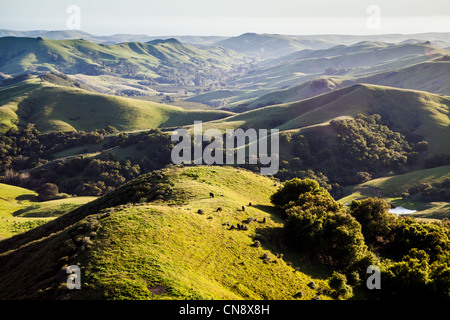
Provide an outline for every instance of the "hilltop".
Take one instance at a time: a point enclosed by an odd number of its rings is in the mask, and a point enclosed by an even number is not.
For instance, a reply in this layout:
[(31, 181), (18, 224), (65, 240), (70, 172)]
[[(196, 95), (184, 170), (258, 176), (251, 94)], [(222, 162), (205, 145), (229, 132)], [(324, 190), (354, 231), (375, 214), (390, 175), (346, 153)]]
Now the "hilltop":
[[(29, 231), (0, 242), (0, 294), (2, 298), (46, 298), (155, 299), (293, 299), (299, 291), (302, 299), (312, 299), (317, 291), (307, 286), (313, 280), (319, 288), (327, 288), (326, 277), (307, 260), (290, 252), (283, 244), (277, 229), (283, 225), (268, 197), (277, 189), (273, 180), (236, 167), (173, 167), (142, 176), (110, 193), (48, 223)], [(82, 271), (82, 290), (68, 292), (61, 284), (64, 278), (64, 267), (70, 264), (80, 264)], [(245, 224), (248, 230), (229, 230), (231, 225)], [(259, 239), (263, 247), (254, 247), (254, 239)], [(269, 263), (261, 258), (266, 253)], [(210, 197), (209, 192), (214, 193), (214, 198)]]
[(290, 36), (273, 34), (266, 34), (246, 33), (239, 36), (225, 39), (217, 43), (216, 45), (262, 59), (268, 59), (283, 56), (304, 49), (321, 49), (330, 47), (331, 45), (323, 41), (311, 40), (300, 40)]

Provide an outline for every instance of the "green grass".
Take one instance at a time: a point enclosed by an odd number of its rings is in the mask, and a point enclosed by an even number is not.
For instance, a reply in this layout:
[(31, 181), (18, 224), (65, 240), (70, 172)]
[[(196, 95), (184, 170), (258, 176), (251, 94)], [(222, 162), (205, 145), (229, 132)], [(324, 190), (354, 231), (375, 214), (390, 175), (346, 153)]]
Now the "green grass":
[(348, 192), (357, 192), (366, 193), (373, 195), (377, 195), (394, 197), (398, 197), (409, 188), (426, 182), (429, 183), (439, 183), (450, 177), (450, 166), (443, 166), (439, 167), (414, 171), (412, 172), (394, 176), (375, 179), (353, 187), (348, 187)]
[(35, 203), (28, 206), (13, 213), (14, 216), (25, 217), (56, 217), (63, 214), (71, 211), (88, 202), (92, 201), (96, 199), (96, 197), (76, 197), (72, 198), (67, 198)]
[(98, 74), (99, 70), (103, 74), (114, 73), (129, 76), (144, 76), (156, 79), (159, 75), (157, 68), (161, 67), (170, 69), (175, 64), (182, 64), (192, 71), (198, 68), (200, 63), (204, 71), (217, 68), (226, 71), (231, 69), (234, 64), (242, 58), (240, 54), (221, 48), (206, 48), (201, 49), (181, 43), (175, 39), (163, 40), (157, 40), (145, 43), (131, 42), (112, 45), (103, 45), (81, 39), (73, 40), (54, 40), (44, 39), (40, 41), (34, 38), (25, 38), (5, 37), (0, 40), (0, 55), (5, 58), (0, 69), (3, 73), (16, 74), (36, 69), (74, 74), (80, 73), (85, 74)]
[(362, 77), (352, 80), (343, 82), (342, 85), (349, 85), (349, 83), (362, 83), (382, 85), (400, 88), (425, 91), (432, 93), (448, 95), (450, 92), (450, 85), (447, 78), (450, 71), (450, 62), (446, 61), (427, 61), (403, 68), (395, 69), (366, 77)]
[(327, 123), (331, 120), (343, 117), (352, 117), (359, 113), (368, 114), (378, 113), (386, 120), (390, 121), (393, 130), (408, 133), (419, 135), (429, 142), (431, 152), (450, 153), (450, 121), (449, 117), (450, 97), (427, 93), (422, 91), (407, 90), (381, 86), (365, 85), (350, 86), (314, 97), (300, 101), (261, 108), (212, 122), (203, 127), (216, 127), (220, 129), (241, 127), (266, 128), (277, 128), (281, 130), (290, 130), (314, 126)]
[(56, 216), (66, 213), (86, 203), (95, 199), (95, 197), (77, 197), (41, 202), (37, 202), (37, 193), (31, 190), (26, 189), (10, 185), (0, 183), (0, 239), (7, 238), (19, 233), (29, 230), (52, 219)]
[[(270, 195), (276, 188), (271, 180), (246, 171), (227, 168), (194, 167), (182, 169), (175, 175), (170, 176), (167, 180), (174, 190), (173, 199), (180, 205), (168, 208), (164, 203), (146, 204), (118, 210), (104, 221), (102, 230), (94, 243), (93, 250), (80, 260), (95, 262), (95, 266), (86, 271), (89, 285), (104, 292), (108, 298), (169, 299), (288, 299), (301, 290), (305, 299), (313, 298), (314, 292), (306, 286), (312, 279), (301, 272), (295, 272), (290, 263), (299, 263), (298, 259), (293, 261), (276, 258), (276, 253), (282, 251), (277, 242), (277, 233), (273, 233), (274, 239), (260, 248), (253, 247), (253, 235), (272, 229), (276, 230), (282, 226), (282, 222), (272, 214), (273, 208), (268, 200)], [(250, 222), (248, 231), (229, 230), (225, 223), (233, 224), (242, 223), (249, 217), (256, 218), (258, 222)], [(156, 285), (165, 287), (167, 292), (159, 296), (150, 291)], [(266, 265), (260, 257), (267, 252), (272, 261)], [(211, 191), (216, 195), (213, 199), (208, 196)], [(219, 205), (224, 209), (220, 212), (215, 212)], [(198, 214), (197, 209), (202, 209), (205, 214)], [(267, 219), (266, 225), (261, 223), (263, 217)], [(246, 206), (246, 211), (241, 211), (241, 205)], [(118, 247), (123, 254), (116, 255)], [(250, 195), (246, 190), (253, 190)], [(252, 206), (247, 206), (250, 201)]]
[[(293, 299), (297, 292), (303, 292), (302, 299), (313, 299), (318, 289), (310, 289), (307, 284), (312, 280), (322, 289), (328, 289), (327, 273), (306, 258), (290, 251), (283, 243), (280, 230), (283, 225), (268, 197), (277, 189), (273, 180), (238, 168), (200, 166), (196, 167), (173, 167), (141, 177), (109, 194), (58, 218), (38, 228), (0, 243), (0, 262), (9, 261), (6, 267), (0, 263), (0, 297), (14, 297), (23, 292), (24, 297), (69, 297), (76, 299)], [(52, 270), (60, 270), (65, 265), (79, 263), (82, 269), (82, 290), (68, 292)], [(155, 193), (163, 198), (139, 203), (127, 203), (139, 193), (144, 197)], [(49, 275), (45, 283), (27, 286), (28, 280), (43, 277), (44, 273)], [(249, 230), (229, 230), (229, 225), (238, 223), (247, 225)], [(262, 246), (257, 248), (253, 244), (256, 235), (260, 237)], [(13, 290), (5, 291), (3, 286), (10, 286), (12, 280), (15, 284)], [(26, 267), (26, 277), (18, 277)], [(262, 255), (266, 253), (269, 259), (265, 263)], [(257, 219), (246, 224), (248, 217)], [(210, 192), (214, 193), (214, 199), (209, 196)], [(220, 205), (223, 211), (216, 211)], [(32, 263), (39, 259), (37, 266)], [(197, 213), (200, 208), (204, 214)]]
[(424, 202), (410, 201), (402, 199), (401, 194), (411, 187), (416, 186), (422, 183), (439, 183), (450, 177), (450, 166), (442, 166), (440, 167), (415, 171), (405, 174), (380, 178), (369, 181), (362, 184), (345, 188), (344, 192), (346, 195), (338, 201), (342, 203), (351, 202), (352, 200), (370, 197), (377, 197), (386, 199), (389, 202), (397, 206), (402, 206), (408, 209), (418, 210), (418, 212), (411, 215), (422, 218), (439, 219), (450, 216), (450, 205), (445, 202), (434, 202), (428, 203)]
[[(377, 74), (363, 77), (352, 77), (347, 75), (343, 76), (321, 77), (286, 89), (273, 91), (258, 98), (250, 102), (247, 107), (249, 110), (263, 106), (292, 102), (305, 99), (336, 89), (359, 83), (381, 85), (405, 89), (426, 91), (430, 93), (443, 94), (450, 94), (450, 86), (447, 80), (447, 76), (450, 71), (450, 62), (438, 61), (427, 61), (406, 67), (378, 73)], [(321, 82), (317, 82), (320, 78)]]
[(129, 98), (94, 93), (79, 89), (59, 86), (46, 83), (41, 83), (36, 79), (31, 79), (19, 84), (0, 88), (0, 96), (5, 96), (0, 107), (0, 111), (5, 115), (2, 119), (3, 125), (3, 131), (15, 125), (15, 121), (26, 124), (30, 122), (36, 124), (38, 129), (43, 132), (75, 130), (82, 130), (89, 131), (104, 128), (111, 124), (119, 130), (130, 130), (149, 129), (161, 127), (188, 125), (196, 120), (209, 121), (233, 115), (229, 112), (212, 110), (184, 110), (178, 107)]

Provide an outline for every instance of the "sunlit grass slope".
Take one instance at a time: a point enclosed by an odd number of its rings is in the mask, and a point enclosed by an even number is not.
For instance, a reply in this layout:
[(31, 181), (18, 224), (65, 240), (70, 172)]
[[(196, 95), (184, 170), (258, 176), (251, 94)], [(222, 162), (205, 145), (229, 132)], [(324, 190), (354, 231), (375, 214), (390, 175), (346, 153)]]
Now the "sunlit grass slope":
[(233, 114), (229, 112), (210, 110), (203, 111), (191, 110), (184, 110), (178, 107), (129, 98), (94, 93), (75, 88), (66, 87), (45, 83), (40, 83), (36, 77), (10, 86), (0, 87), (0, 117), (3, 132), (17, 123), (34, 123), (41, 132), (76, 130), (83, 130), (87, 131), (104, 128), (110, 124), (120, 130), (150, 129), (166, 126), (175, 126), (192, 124), (194, 120), (208, 121), (222, 118)]
[[(326, 275), (306, 258), (290, 253), (279, 232), (282, 224), (269, 200), (270, 195), (277, 189), (273, 180), (242, 169), (200, 166), (196, 167), (174, 167), (149, 174), (123, 186), (109, 194), (24, 234), (0, 242), (0, 293), (1, 297), (62, 298), (141, 299), (292, 299), (296, 298), (311, 299), (321, 290), (327, 287)], [(65, 265), (79, 264), (82, 271), (82, 290), (68, 291), (60, 281)], [(238, 224), (246, 226), (247, 230), (230, 229)], [(317, 285), (317, 289), (311, 289), (308, 285), (313, 280)], [(34, 281), (29, 284), (30, 279), (43, 279), (42, 283)], [(261, 242), (261, 246), (254, 246), (256, 238)], [(8, 291), (6, 287), (15, 288)]]

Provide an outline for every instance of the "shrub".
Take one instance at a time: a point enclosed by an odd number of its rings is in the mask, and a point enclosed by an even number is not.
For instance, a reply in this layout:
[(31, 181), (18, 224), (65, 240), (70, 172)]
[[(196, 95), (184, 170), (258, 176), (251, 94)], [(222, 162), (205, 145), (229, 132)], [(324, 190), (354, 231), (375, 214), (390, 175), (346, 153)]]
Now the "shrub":
[(337, 272), (334, 272), (329, 280), (329, 285), (332, 290), (333, 288), (333, 294), (337, 297), (345, 299), (347, 299), (351, 297), (353, 293), (353, 290), (351, 286), (347, 284), (347, 279), (345, 275)]
[(44, 183), (44, 184), (40, 186), (37, 190), (38, 194), (38, 199), (41, 201), (46, 201), (56, 199), (57, 196), (59, 192), (58, 186), (52, 183)]
[(385, 200), (376, 198), (368, 198), (360, 201), (356, 200), (352, 202), (349, 209), (349, 213), (361, 224), (362, 233), (366, 242), (370, 246), (375, 246), (376, 242), (381, 242), (388, 238), (396, 216), (388, 211), (390, 207)]
[(298, 200), (300, 195), (307, 193), (311, 195), (328, 195), (328, 192), (324, 188), (320, 187), (318, 182), (314, 180), (310, 179), (301, 179), (295, 178), (285, 182), (281, 188), (273, 194), (270, 199), (273, 204), (283, 209), (284, 212), (291, 203), (294, 203)]

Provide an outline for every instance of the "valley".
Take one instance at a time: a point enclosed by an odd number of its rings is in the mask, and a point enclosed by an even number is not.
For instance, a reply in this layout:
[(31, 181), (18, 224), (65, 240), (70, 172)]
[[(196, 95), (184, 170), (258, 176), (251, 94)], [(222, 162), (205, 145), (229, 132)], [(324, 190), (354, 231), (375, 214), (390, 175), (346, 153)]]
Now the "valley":
[[(374, 35), (370, 36), (330, 35), (311, 36), (246, 33), (235, 37), (215, 36), (181, 36), (161, 37), (122, 34), (101, 36), (72, 31), (21, 31), (0, 30), (0, 299), (170, 299), (231, 300), (392, 299), (404, 294), (449, 298), (448, 276), (450, 199), (450, 38), (448, 33)], [(209, 165), (189, 163), (174, 165), (171, 154), (176, 142), (170, 137), (174, 129), (183, 128), (192, 134), (194, 121), (202, 121), (202, 130), (216, 129), (224, 139), (226, 130), (279, 130), (279, 170), (275, 175), (261, 176), (261, 159), (254, 165), (248, 155), (245, 164)], [(379, 263), (391, 291), (378, 294), (364, 288), (363, 264)], [(83, 290), (68, 291), (63, 282), (67, 265), (79, 264), (83, 273)], [(427, 265), (425, 278), (412, 283), (408, 279), (420, 264)], [(409, 214), (393, 214), (388, 211), (400, 207), (416, 210)], [(285, 192), (288, 200), (278, 201), (274, 195)], [(204, 140), (197, 146), (205, 148), (210, 141)], [(335, 251), (329, 251), (327, 243), (335, 244)], [(249, 152), (248, 142), (240, 147)]]

